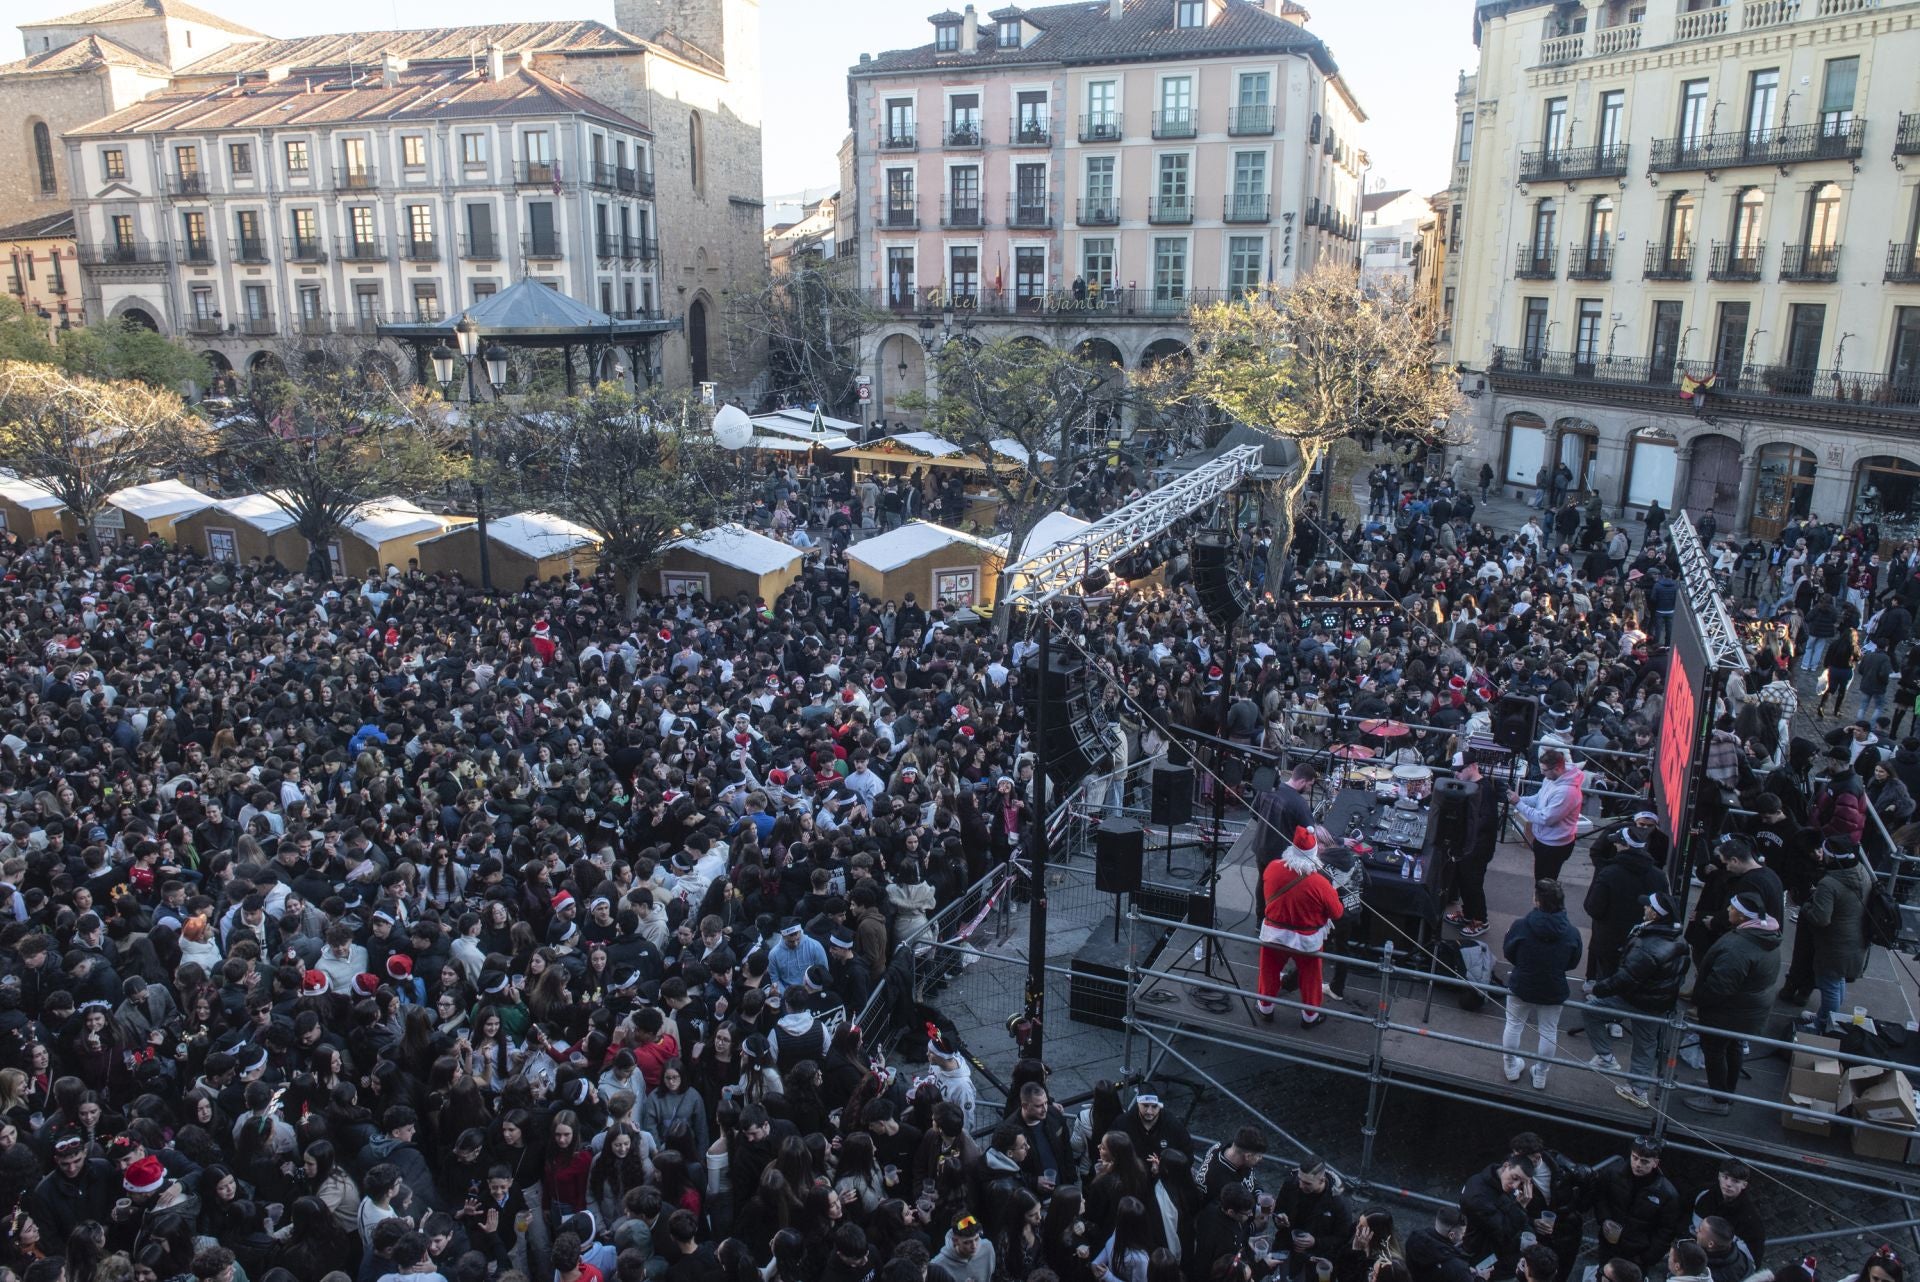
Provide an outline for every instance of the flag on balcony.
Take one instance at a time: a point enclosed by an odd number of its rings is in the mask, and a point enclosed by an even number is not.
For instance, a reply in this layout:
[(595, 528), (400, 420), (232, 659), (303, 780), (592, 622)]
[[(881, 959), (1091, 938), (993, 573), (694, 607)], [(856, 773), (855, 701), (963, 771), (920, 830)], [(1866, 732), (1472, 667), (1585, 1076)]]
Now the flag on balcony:
[(563, 186), (560, 163), (556, 158), (551, 168), (553, 194), (557, 196), (562, 194)]
[(1713, 390), (1717, 382), (1717, 372), (1710, 371), (1703, 377), (1697, 378), (1690, 374), (1683, 374), (1680, 385), (1680, 398), (1691, 402), (1697, 398), (1704, 399), (1705, 394)]

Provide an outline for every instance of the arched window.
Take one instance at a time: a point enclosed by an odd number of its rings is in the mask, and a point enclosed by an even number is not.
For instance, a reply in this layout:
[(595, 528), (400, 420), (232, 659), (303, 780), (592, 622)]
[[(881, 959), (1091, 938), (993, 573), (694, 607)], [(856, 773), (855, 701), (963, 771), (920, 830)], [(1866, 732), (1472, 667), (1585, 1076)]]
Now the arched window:
[(36, 122), (33, 127), (33, 141), (39, 180), (39, 189), (42, 194), (57, 194), (58, 188), (53, 149), (49, 127), (43, 122)]
[(704, 195), (704, 122), (699, 111), (690, 112), (689, 125), (689, 170), (691, 186), (696, 195)]

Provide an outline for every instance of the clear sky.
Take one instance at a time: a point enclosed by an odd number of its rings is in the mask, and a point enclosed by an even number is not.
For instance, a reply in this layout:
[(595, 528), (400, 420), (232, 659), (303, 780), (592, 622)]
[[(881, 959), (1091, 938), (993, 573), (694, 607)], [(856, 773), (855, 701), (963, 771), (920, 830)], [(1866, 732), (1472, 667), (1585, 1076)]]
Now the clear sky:
[[(1456, 73), (1472, 66), (1471, 0), (1305, 0), (1314, 16), (1308, 27), (1329, 44), (1350, 86), (1370, 117), (1363, 142), (1373, 161), (1372, 176), (1386, 185), (1432, 192), (1447, 182)], [(932, 38), (925, 16), (947, 6), (947, 0), (762, 0), (766, 123), (764, 139), (765, 191), (771, 195), (836, 184), (836, 149), (846, 130), (845, 70), (861, 53), (917, 45)], [(612, 0), (555, 0), (536, 6), (524, 0), (339, 0), (291, 7), (261, 0), (196, 0), (201, 6), (272, 35), (293, 36), (329, 31), (524, 21), (537, 15), (612, 20)], [(86, 7), (91, 0), (6, 0), (4, 22), (30, 21)], [(0, 62), (20, 57), (19, 33), (10, 25), (0, 30)]]

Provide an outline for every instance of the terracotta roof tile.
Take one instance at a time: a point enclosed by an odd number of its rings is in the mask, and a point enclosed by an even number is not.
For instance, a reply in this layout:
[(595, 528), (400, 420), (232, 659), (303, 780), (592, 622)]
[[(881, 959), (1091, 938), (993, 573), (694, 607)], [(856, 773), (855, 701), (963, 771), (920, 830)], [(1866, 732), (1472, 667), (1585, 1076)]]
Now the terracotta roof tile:
[(482, 57), (490, 43), (510, 52), (531, 51), (578, 52), (631, 52), (646, 49), (647, 42), (597, 22), (580, 19), (412, 30), (345, 32), (230, 46), (181, 69), (178, 75), (189, 78), (205, 75), (226, 75), (283, 65), (297, 70), (328, 69), (378, 61), (383, 52), (414, 62), (443, 61), (463, 62)]
[(163, 78), (169, 76), (168, 70), (139, 53), (106, 37), (94, 34), (56, 49), (39, 52), (23, 59), (0, 66), (0, 76), (90, 70), (109, 65), (133, 67)]
[(0, 227), (0, 241), (72, 237), (74, 233), (74, 216), (70, 210), (51, 214), (46, 214), (5, 227)]
[(101, 4), (57, 17), (19, 24), (24, 29), (52, 26), (97, 24), (165, 17), (197, 23), (241, 35), (265, 38), (262, 34), (180, 0), (109, 0)]

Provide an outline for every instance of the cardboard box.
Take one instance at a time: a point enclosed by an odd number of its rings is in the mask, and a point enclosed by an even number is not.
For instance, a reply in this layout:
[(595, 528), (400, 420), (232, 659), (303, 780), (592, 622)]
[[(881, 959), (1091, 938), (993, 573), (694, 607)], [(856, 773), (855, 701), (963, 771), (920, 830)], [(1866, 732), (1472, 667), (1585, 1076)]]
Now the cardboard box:
[(1832, 1136), (1837, 1108), (1835, 1102), (1789, 1093), (1785, 1099), (1788, 1105), (1816, 1116), (1809, 1116), (1798, 1113), (1782, 1112), (1781, 1116), (1783, 1129), (1821, 1137)]
[(1838, 1057), (1840, 1046), (1838, 1039), (1797, 1032), (1793, 1039), (1795, 1046), (1792, 1056), (1786, 1093), (1788, 1099), (1799, 1097), (1826, 1102), (1834, 1107), (1825, 1111), (1836, 1111), (1843, 1100), (1847, 1086), (1847, 1076)]
[(1902, 1163), (1910, 1162), (1913, 1157), (1911, 1150), (1915, 1138), (1906, 1133), (1893, 1134), (1872, 1131), (1857, 1127), (1851, 1128), (1851, 1146), (1853, 1155), (1891, 1162)]
[[(1912, 1128), (1920, 1118), (1913, 1087), (1903, 1072), (1869, 1065), (1852, 1067), (1848, 1075), (1849, 1112), (1855, 1117), (1883, 1125)], [(1891, 1139), (1889, 1135), (1873, 1137)]]

